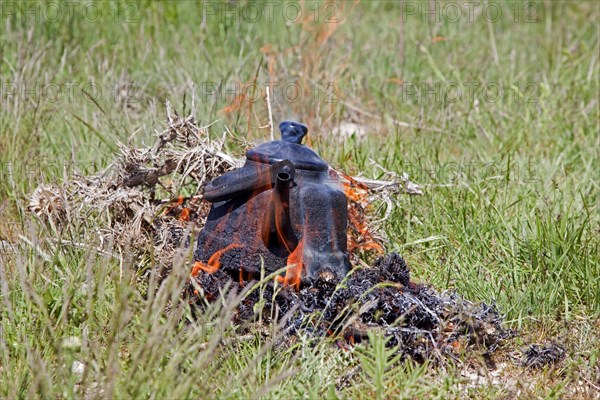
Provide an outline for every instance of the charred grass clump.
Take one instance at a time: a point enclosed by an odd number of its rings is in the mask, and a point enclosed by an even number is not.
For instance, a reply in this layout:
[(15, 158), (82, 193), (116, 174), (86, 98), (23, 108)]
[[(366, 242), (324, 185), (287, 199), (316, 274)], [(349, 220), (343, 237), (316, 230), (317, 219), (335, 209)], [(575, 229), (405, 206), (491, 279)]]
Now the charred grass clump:
[[(266, 323), (277, 323), (286, 332), (285, 341), (293, 342), (299, 334), (316, 338), (331, 337), (335, 339), (338, 346), (345, 349), (368, 339), (370, 333), (376, 332), (386, 338), (386, 345), (394, 349), (402, 358), (409, 358), (418, 362), (431, 361), (444, 362), (446, 358), (455, 358), (471, 351), (489, 358), (495, 350), (515, 333), (503, 326), (501, 315), (493, 305), (475, 304), (462, 298), (453, 291), (447, 291), (440, 293), (428, 285), (411, 282), (409, 270), (403, 258), (394, 252), (376, 260), (373, 266), (356, 267), (342, 280), (338, 279), (334, 273), (325, 269), (315, 278), (303, 280), (299, 292), (289, 287), (282, 287), (271, 279), (255, 290), (251, 290), (242, 300), (235, 313), (234, 322), (243, 327), (256, 320)], [(223, 287), (236, 291), (247, 285), (251, 288), (256, 282), (239, 283), (226, 272), (218, 271), (213, 274), (202, 272), (191, 284), (188, 293), (201, 307), (204, 301), (213, 302), (221, 298)]]

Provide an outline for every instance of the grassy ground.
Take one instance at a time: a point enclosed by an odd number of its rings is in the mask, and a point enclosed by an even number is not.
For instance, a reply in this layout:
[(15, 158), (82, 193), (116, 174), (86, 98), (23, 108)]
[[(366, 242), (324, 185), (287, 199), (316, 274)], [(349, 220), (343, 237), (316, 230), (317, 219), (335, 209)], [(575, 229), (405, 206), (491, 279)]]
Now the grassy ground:
[[(75, 4), (0, 2), (0, 240), (4, 241), (0, 256), (0, 398), (62, 397), (243, 398), (465, 398), (587, 398), (598, 396), (600, 339), (599, 198), (599, 5), (594, 2), (484, 2), (470, 10), (461, 2), (438, 2), (437, 21), (423, 15), (431, 3), (404, 1), (404, 15), (397, 2), (288, 3), (123, 1)], [(191, 111), (219, 137), (227, 127), (235, 136), (257, 141), (268, 139), (268, 114), (263, 96), (268, 82), (279, 82), (270, 89), (274, 120), (297, 119), (311, 126), (310, 142), (333, 166), (378, 178), (382, 171), (371, 160), (392, 172), (409, 172), (412, 180), (427, 186), (424, 197), (400, 197), (385, 228), (387, 250), (400, 252), (407, 259), (415, 279), (442, 289), (453, 288), (472, 301), (494, 301), (519, 334), (512, 345), (553, 340), (566, 346), (568, 357), (557, 367), (532, 372), (517, 366), (509, 351), (500, 355), (496, 371), (475, 360), (443, 367), (389, 362), (381, 337), (346, 353), (326, 343), (310, 346), (302, 341), (287, 350), (274, 347), (278, 329), (238, 339), (227, 321), (234, 298), (203, 314), (191, 325), (189, 305), (175, 300), (190, 271), (178, 266), (156, 294), (144, 297), (136, 287), (136, 267), (84, 249), (58, 245), (26, 209), (28, 195), (42, 182), (53, 182), (76, 171), (95, 172), (112, 160), (117, 140), (148, 144), (164, 125), (166, 98), (181, 110)], [(93, 243), (100, 225), (91, 217), (88, 225), (69, 229), (70, 241)], [(477, 385), (468, 378), (472, 369), (485, 375)]]

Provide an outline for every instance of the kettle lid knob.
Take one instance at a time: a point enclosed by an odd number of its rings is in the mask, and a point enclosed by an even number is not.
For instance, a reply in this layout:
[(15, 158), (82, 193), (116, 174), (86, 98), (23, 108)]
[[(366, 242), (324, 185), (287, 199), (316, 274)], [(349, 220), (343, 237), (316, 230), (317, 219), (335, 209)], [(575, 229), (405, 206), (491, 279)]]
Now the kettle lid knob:
[(292, 143), (301, 144), (304, 137), (308, 132), (308, 127), (305, 125), (297, 122), (291, 121), (284, 121), (279, 124), (279, 129), (281, 133), (281, 140)]

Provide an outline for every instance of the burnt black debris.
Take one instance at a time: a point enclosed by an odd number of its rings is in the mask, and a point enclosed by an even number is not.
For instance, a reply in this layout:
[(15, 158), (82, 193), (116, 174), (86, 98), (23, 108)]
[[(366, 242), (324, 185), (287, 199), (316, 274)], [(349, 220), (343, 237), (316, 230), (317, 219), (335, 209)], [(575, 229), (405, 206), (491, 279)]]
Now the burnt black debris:
[[(484, 354), (490, 354), (506, 339), (512, 336), (513, 332), (504, 328), (498, 310), (492, 305), (470, 303), (451, 291), (439, 293), (431, 287), (411, 282), (409, 269), (401, 255), (394, 253), (380, 258), (369, 268), (355, 268), (343, 279), (339, 279), (334, 271), (325, 268), (316, 276), (303, 280), (299, 291), (270, 282), (261, 289), (253, 291), (239, 304), (235, 322), (240, 323), (252, 321), (258, 317), (257, 305), (262, 304), (261, 314), (264, 322), (271, 322), (269, 315), (280, 321), (285, 316), (285, 330), (290, 335), (308, 334), (316, 337), (336, 336), (344, 343), (355, 343), (366, 339), (369, 330), (378, 330), (388, 337), (388, 346), (397, 346), (404, 356), (418, 361), (431, 360), (441, 360), (447, 357), (454, 357), (467, 349), (478, 349)], [(219, 270), (212, 274), (201, 272), (195, 279), (202, 291), (194, 296), (202, 296), (209, 301), (217, 300), (223, 287), (240, 288), (239, 281), (224, 270)], [(199, 304), (203, 303), (202, 298), (197, 298)]]
[(375, 268), (380, 269), (383, 279), (400, 283), (405, 286), (408, 286), (410, 281), (410, 272), (403, 258), (396, 253), (391, 253), (380, 259), (375, 262)]
[(553, 343), (548, 343), (544, 345), (533, 344), (528, 346), (527, 348), (523, 350), (523, 358), (522, 365), (535, 369), (539, 369), (551, 365), (556, 364), (564, 359), (566, 354), (564, 348), (557, 344)]

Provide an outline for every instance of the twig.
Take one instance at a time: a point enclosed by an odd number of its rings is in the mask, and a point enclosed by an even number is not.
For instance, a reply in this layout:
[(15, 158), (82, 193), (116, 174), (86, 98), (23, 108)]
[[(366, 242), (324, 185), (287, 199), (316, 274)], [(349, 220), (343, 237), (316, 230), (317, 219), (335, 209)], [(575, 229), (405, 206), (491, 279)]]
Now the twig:
[(411, 301), (420, 306), (429, 314), (431, 315), (434, 320), (438, 323), (440, 323), (440, 320), (437, 314), (435, 313), (430, 309), (422, 302), (417, 298), (411, 294), (407, 292), (406, 298)]
[(594, 388), (599, 391), (600, 391), (600, 387), (596, 385), (585, 377), (581, 376), (582, 379), (584, 380)]
[(407, 194), (416, 195), (424, 195), (419, 185), (415, 184), (409, 180), (407, 174), (402, 174), (401, 181), (395, 180), (391, 181), (387, 180), (379, 180), (360, 177), (351, 177), (356, 181), (363, 184), (368, 188), (374, 191), (390, 190), (401, 190)]
[(69, 240), (48, 239), (57, 244), (72, 246), (77, 248), (86, 249), (93, 249), (99, 254), (112, 257), (116, 259), (120, 259), (120, 256), (105, 250), (103, 250), (99, 247), (94, 248), (84, 243), (76, 242)]
[[(202, 195), (202, 183), (239, 166), (240, 160), (224, 152), (223, 141), (210, 138), (206, 126), (199, 126), (192, 115), (186, 117), (180, 116), (168, 100), (166, 104), (167, 125), (162, 132), (157, 132), (156, 143), (138, 148), (118, 143), (119, 152), (114, 162), (98, 174), (91, 176), (77, 175), (72, 179), (66, 179), (62, 184), (50, 185), (40, 185), (31, 196), (28, 209), (49, 225), (59, 224), (86, 225), (90, 215), (97, 214), (110, 229), (109, 236), (115, 239), (120, 252), (102, 248), (111, 251), (103, 254), (119, 258), (119, 254), (136, 257), (144, 253), (150, 245), (155, 247), (154, 255), (160, 264), (170, 268), (174, 253), (181, 242), (182, 228), (179, 218), (163, 213), (164, 205), (172, 202), (156, 199), (156, 195), (162, 196), (161, 188), (171, 197), (183, 192), (189, 195), (188, 199), (196, 200)], [(50, 256), (25, 237), (21, 239), (48, 261)], [(207, 209), (198, 208), (195, 216), (199, 224), (206, 217)], [(87, 247), (82, 242), (60, 242), (61, 244), (83, 248)], [(7, 246), (1, 244), (0, 250), (4, 252)]]
[(271, 141), (275, 140), (274, 137), (274, 127), (273, 122), (272, 111), (270, 101), (270, 90), (268, 86), (266, 88), (266, 100), (269, 120), (270, 136)]

